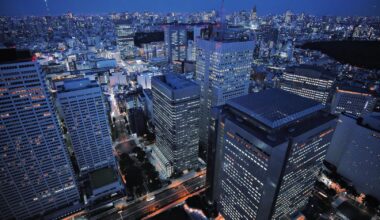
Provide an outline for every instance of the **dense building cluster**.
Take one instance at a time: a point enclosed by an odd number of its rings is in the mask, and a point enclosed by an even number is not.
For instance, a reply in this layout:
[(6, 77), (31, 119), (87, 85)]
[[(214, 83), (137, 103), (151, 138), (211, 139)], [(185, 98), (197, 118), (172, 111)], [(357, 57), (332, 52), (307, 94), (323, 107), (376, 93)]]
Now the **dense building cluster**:
[[(71, 13), (55, 16), (0, 17), (0, 219), (57, 219), (68, 216), (101, 219), (137, 219), (153, 214), (162, 208), (179, 204), (191, 195), (200, 194), (207, 205), (204, 211), (209, 218), (240, 219), (362, 219), (379, 218), (380, 182), (380, 68), (369, 65), (344, 62), (324, 52), (308, 49), (305, 43), (341, 42), (354, 45), (357, 41), (380, 41), (380, 17), (364, 17), (317, 16), (287, 12), (280, 15), (258, 16), (256, 6), (251, 9), (228, 14), (214, 11), (194, 13), (113, 13), (105, 15), (77, 16)], [(346, 210), (356, 210), (357, 216)]]

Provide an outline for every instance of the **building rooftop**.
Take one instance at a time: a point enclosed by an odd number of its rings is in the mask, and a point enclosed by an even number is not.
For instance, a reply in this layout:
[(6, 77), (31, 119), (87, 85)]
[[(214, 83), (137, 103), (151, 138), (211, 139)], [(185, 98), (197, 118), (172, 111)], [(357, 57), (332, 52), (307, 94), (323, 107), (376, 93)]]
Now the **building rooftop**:
[(63, 86), (61, 86), (58, 88), (57, 89), (62, 92), (73, 91), (82, 89), (87, 88), (97, 87), (98, 86), (96, 82), (94, 81), (90, 81), (90, 79), (86, 78), (74, 78), (70, 79), (65, 79), (63, 83)]
[(173, 90), (181, 89), (192, 86), (196, 85), (195, 83), (177, 74), (165, 74), (167, 75), (157, 76), (156, 75), (155, 79), (158, 79), (168, 87)]
[(189, 86), (193, 86), (195, 83), (184, 78), (180, 77), (177, 75), (171, 74), (169, 74), (165, 76), (166, 83), (173, 89), (179, 89), (184, 88)]
[(114, 170), (110, 167), (106, 167), (94, 171), (90, 173), (89, 174), (91, 185), (93, 189), (96, 189), (110, 184), (117, 181), (117, 177), (114, 172)]
[(159, 91), (172, 99), (194, 98), (199, 97), (200, 91), (199, 85), (198, 85), (194, 82), (190, 80), (189, 80), (182, 76), (177, 74), (168, 74), (164, 75), (156, 76), (152, 77), (152, 90), (154, 91), (155, 89), (159, 90)]
[(345, 93), (350, 93), (358, 95), (365, 95), (380, 96), (376, 90), (372, 90), (369, 88), (365, 86), (351, 85), (346, 83), (340, 83), (342, 84), (338, 84), (336, 90), (337, 88), (337, 91)]
[(201, 32), (203, 33), (201, 37), (205, 40), (213, 41), (226, 43), (237, 42), (252, 41), (253, 37), (250, 33), (250, 31), (242, 26), (234, 26), (228, 25), (224, 22), (220, 22), (220, 23), (213, 24), (209, 24), (207, 28), (203, 28)]
[(16, 48), (6, 48), (4, 49), (0, 49), (0, 64), (12, 63), (17, 62), (22, 62), (33, 61), (34, 59), (34, 58), (29, 50), (16, 50)]
[(296, 75), (301, 75), (313, 78), (316, 78), (328, 80), (335, 80), (336, 76), (336, 74), (331, 71), (318, 66), (312, 65), (308, 65), (302, 64), (304, 65), (294, 66), (286, 68), (286, 72), (289, 73), (298, 74)]
[(302, 97), (279, 89), (269, 89), (261, 92), (243, 96), (227, 101), (227, 104), (235, 108), (252, 117), (258, 121), (272, 128), (276, 128), (286, 124), (323, 109), (323, 105), (313, 100)]

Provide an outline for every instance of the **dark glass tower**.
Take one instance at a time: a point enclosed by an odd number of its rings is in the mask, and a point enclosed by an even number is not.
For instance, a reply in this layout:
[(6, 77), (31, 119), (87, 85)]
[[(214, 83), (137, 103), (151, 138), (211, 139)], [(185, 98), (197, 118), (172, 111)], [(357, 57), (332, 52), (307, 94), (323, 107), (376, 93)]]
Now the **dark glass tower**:
[(208, 184), (213, 187), (212, 194), (218, 205), (220, 211), (226, 219), (278, 219), (291, 213), (306, 204), (308, 196), (311, 191), (331, 140), (336, 123), (335, 116), (322, 111), (323, 105), (315, 101), (308, 99), (277, 89), (272, 89), (257, 93), (244, 96), (229, 100), (225, 106), (219, 111), (215, 126), (217, 134), (214, 143), (214, 155), (208, 155), (214, 158), (214, 165), (209, 165), (209, 175), (216, 175), (208, 180)]

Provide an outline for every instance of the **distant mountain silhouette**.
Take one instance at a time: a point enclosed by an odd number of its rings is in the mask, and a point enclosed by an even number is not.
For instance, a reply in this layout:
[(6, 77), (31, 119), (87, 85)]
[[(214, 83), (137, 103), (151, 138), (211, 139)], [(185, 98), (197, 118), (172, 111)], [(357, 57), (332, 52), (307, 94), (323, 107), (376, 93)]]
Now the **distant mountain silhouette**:
[(359, 67), (369, 69), (380, 69), (380, 41), (353, 41), (348, 40), (344, 41), (332, 41), (310, 42), (306, 43), (298, 47), (304, 49), (317, 50), (333, 58), (342, 63), (348, 64)]

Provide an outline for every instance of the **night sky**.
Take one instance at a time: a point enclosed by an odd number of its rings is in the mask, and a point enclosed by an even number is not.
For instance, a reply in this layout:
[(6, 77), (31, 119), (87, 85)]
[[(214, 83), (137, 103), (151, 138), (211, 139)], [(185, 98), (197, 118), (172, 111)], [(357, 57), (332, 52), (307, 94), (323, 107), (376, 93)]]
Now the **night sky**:
[[(222, 0), (47, 0), (51, 15), (58, 15), (70, 11), (76, 14), (96, 14), (112, 12), (131, 11), (175, 12), (190, 12), (215, 9), (219, 10)], [(225, 9), (227, 13), (232, 11), (249, 10), (256, 4), (259, 15), (276, 14), (283, 14), (287, 9), (297, 13), (304, 12), (316, 15), (355, 15), (380, 16), (380, 0), (225, 0)], [(0, 0), (0, 15), (46, 15), (47, 11), (44, 0)]]

